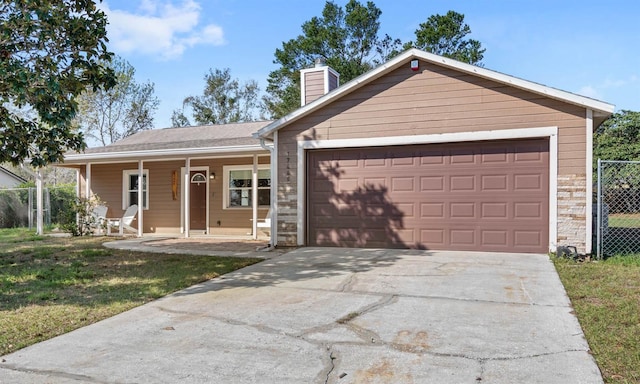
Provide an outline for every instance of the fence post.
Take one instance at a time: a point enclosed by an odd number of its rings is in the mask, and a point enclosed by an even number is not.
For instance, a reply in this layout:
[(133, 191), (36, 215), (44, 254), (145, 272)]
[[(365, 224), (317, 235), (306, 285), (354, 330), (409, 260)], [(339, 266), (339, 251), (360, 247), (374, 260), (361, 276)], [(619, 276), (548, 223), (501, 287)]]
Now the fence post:
[(597, 161), (597, 208), (596, 220), (597, 224), (596, 231), (596, 258), (601, 260), (602, 256), (601, 242), (602, 240), (602, 184), (602, 174), (601, 170), (602, 162), (600, 158)]
[(36, 219), (37, 229), (36, 233), (39, 235), (43, 235), (44, 231), (43, 224), (43, 183), (42, 172), (38, 168), (36, 176), (36, 185), (37, 215)]
[(28, 224), (29, 230), (33, 230), (33, 205), (32, 192), (32, 188), (28, 186), (27, 190), (28, 200)]

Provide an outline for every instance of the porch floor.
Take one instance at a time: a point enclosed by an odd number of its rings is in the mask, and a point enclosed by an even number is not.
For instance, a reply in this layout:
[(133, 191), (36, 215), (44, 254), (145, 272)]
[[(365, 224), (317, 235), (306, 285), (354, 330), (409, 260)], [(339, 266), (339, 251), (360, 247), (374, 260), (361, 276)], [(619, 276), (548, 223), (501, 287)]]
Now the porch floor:
[(269, 258), (273, 257), (286, 251), (277, 249), (271, 250), (267, 249), (269, 241), (268, 238), (261, 238), (254, 240), (249, 236), (198, 235), (185, 238), (181, 235), (171, 236), (146, 235), (141, 238), (130, 238), (104, 243), (107, 248), (126, 249), (148, 252), (179, 254), (190, 254), (220, 256), (246, 257)]

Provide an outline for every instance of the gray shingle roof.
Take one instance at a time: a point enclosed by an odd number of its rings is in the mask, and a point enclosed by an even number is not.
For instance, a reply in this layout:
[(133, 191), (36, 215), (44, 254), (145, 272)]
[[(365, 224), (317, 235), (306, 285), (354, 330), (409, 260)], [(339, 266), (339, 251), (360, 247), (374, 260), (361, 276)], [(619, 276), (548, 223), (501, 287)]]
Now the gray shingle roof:
[(270, 123), (270, 121), (261, 121), (259, 122), (237, 123), (229, 124), (171, 128), (142, 131), (109, 145), (102, 147), (88, 148), (84, 153), (88, 154), (153, 150), (164, 150), (190, 148), (201, 148), (253, 145), (259, 144), (258, 140), (252, 137), (252, 134)]

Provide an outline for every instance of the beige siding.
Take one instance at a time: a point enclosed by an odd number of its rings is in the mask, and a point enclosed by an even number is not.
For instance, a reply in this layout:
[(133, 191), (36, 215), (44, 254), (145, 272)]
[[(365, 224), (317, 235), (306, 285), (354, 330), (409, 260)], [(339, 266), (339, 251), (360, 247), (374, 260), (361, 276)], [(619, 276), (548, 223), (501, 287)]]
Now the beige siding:
[(288, 214), (279, 215), (279, 236), (282, 243), (295, 242), (295, 220), (297, 168), (296, 164), (297, 140), (364, 138), (479, 131), (558, 126), (558, 175), (585, 175), (586, 151), (585, 108), (576, 106), (496, 82), (425, 62), (420, 62), (420, 72), (414, 72), (406, 65), (375, 80), (282, 129), (278, 133), (279, 205), (290, 209)]
[(305, 100), (307, 104), (321, 97), (324, 93), (324, 70), (320, 70), (316, 72), (311, 72), (305, 73)]
[[(297, 138), (334, 139), (427, 134), (552, 126), (559, 126), (559, 173), (584, 173), (585, 151), (578, 147), (586, 145), (585, 130), (585, 109), (491, 81), (422, 62), (421, 67), (424, 71), (416, 73), (403, 67), (371, 83), (280, 131), (280, 141), (285, 142), (285, 132), (295, 132)], [(571, 148), (564, 147), (571, 144)]]
[[(179, 233), (181, 226), (181, 190), (180, 185), (183, 181), (181, 177), (181, 170), (185, 165), (185, 161), (167, 161), (165, 162), (144, 162), (144, 169), (148, 170), (149, 186), (149, 209), (144, 211), (144, 233)], [(216, 173), (216, 178), (209, 182), (209, 204), (210, 233), (247, 234), (251, 228), (252, 209), (223, 209), (223, 166), (228, 165), (246, 165), (250, 167), (253, 159), (247, 158), (192, 160), (191, 167), (209, 166), (209, 172)], [(123, 170), (137, 170), (138, 163), (124, 163), (122, 164), (92, 164), (92, 172), (91, 185), (93, 194), (97, 195), (108, 207), (108, 217), (120, 217), (123, 213), (122, 207), (123, 191)], [(177, 194), (174, 201), (172, 189), (172, 175), (173, 171), (177, 172), (178, 178)], [(269, 164), (269, 156), (260, 156), (258, 164)], [(266, 214), (267, 208), (259, 210), (259, 217), (263, 218)]]

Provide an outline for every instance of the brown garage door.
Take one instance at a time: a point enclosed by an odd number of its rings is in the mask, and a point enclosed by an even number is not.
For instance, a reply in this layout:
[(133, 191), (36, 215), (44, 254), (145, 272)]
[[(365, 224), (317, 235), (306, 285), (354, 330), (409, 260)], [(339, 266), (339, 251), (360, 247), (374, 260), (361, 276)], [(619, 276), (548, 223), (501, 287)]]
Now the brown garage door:
[(548, 213), (549, 173), (548, 139), (529, 139), (463, 143), (318, 150), (310, 150), (307, 154), (308, 173), (307, 198), (307, 241), (309, 245), (332, 246), (494, 251), (548, 252)]

